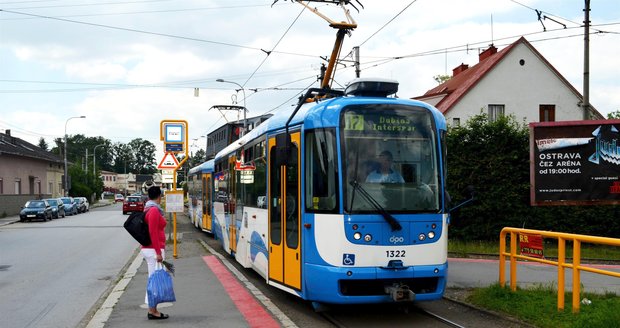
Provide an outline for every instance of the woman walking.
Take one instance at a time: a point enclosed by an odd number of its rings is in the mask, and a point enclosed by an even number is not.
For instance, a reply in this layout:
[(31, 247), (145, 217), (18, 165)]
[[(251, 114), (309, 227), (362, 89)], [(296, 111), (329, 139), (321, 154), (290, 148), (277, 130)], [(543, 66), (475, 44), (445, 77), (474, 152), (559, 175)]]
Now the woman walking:
[[(151, 245), (143, 246), (141, 252), (147, 263), (149, 277), (152, 275), (156, 268), (157, 263), (161, 264), (164, 259), (165, 253), (165, 231), (166, 221), (164, 216), (164, 212), (160, 205), (162, 192), (159, 186), (153, 186), (148, 189), (148, 195), (149, 199), (146, 204), (144, 209), (145, 215), (145, 221), (148, 225)], [(155, 304), (153, 308), (149, 306), (149, 310), (147, 316), (148, 320), (156, 320), (167, 319), (169, 316), (158, 311)], [(148, 304), (148, 293), (144, 302)]]

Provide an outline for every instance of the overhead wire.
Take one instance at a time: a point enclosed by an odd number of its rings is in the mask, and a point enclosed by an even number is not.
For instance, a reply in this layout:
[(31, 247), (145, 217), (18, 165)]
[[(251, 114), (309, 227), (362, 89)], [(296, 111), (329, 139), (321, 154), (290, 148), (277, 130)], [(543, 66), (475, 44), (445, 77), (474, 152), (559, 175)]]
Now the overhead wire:
[[(159, 36), (206, 43), (251, 50), (265, 52), (262, 48), (248, 46), (218, 41), (208, 40), (190, 37), (180, 36), (171, 34), (147, 31), (137, 29), (114, 26), (103, 24), (93, 23), (62, 18), (15, 11), (12, 10), (0, 9), (0, 12), (12, 13), (13, 14), (47, 19), (60, 21), (64, 22), (84, 25), (117, 30), (136, 33)], [(286, 52), (273, 50), (272, 53), (277, 53), (297, 56), (310, 57), (315, 57), (320, 58), (320, 55), (298, 54), (300, 53)]]
[(387, 26), (391, 23), (406, 10), (418, 0), (413, 0), (399, 12), (387, 22), (376, 31), (360, 44), (358, 46), (362, 47), (361, 46), (363, 45), (377, 34)]
[(254, 75), (259, 70), (269, 57), (272, 52), (274, 51), (290, 30), (298, 20), (299, 18), (305, 10), (305, 7), (303, 7), (299, 14), (296, 17), (273, 47), (270, 51), (266, 51), (262, 50), (266, 53), (266, 55), (262, 61), (254, 71), (246, 80), (242, 85), (242, 87), (246, 87), (244, 86), (251, 80)]
[[(59, 8), (82, 7), (94, 6), (98, 6), (105, 5), (103, 6), (113, 5), (136, 4), (143, 3), (166, 2), (171, 0), (136, 0), (134, 1), (112, 2), (85, 3), (77, 4), (68, 4), (56, 5), (40, 6), (32, 7), (34, 6), (27, 7), (7, 8), (11, 10), (36, 9), (42, 9)], [(8, 3), (2, 3), (5, 5)]]
[[(213, 7), (182, 8), (178, 9), (145, 10), (139, 11), (114, 12), (102, 13), (78, 14), (53, 16), (55, 17), (64, 18), (87, 17), (92, 17), (129, 15), (142, 14), (165, 13), (196, 11), (198, 11), (228, 9), (251, 8), (270, 6), (267, 4), (258, 4), (256, 5), (236, 5)], [(25, 17), (21, 18), (4, 18), (0, 19), (0, 21), (18, 20), (31, 19), (38, 19), (38, 17)], [(36, 7), (14, 8), (9, 8), (4, 9), (11, 10), (31, 9)], [(98, 4), (89, 4), (92, 5), (100, 5)]]

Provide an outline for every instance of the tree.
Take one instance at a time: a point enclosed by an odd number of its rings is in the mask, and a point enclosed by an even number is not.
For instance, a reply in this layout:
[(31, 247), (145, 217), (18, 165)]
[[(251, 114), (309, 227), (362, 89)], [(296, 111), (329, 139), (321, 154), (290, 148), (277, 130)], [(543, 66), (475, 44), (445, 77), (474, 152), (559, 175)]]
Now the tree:
[(42, 136), (39, 140), (38, 145), (40, 148), (46, 151), (48, 150), (48, 145), (44, 138)]
[(449, 75), (436, 75), (432, 78), (439, 84), (441, 84), (446, 82), (451, 79), (451, 76)]
[(133, 156), (134, 162), (132, 162), (132, 172), (142, 174), (151, 174), (156, 172), (155, 156), (156, 146), (152, 143), (150, 141), (138, 138), (131, 141), (128, 145)]
[(113, 166), (113, 171), (119, 173), (126, 173), (131, 172), (131, 169), (134, 164), (135, 160), (133, 156), (134, 156), (129, 145), (117, 142), (112, 147), (112, 151), (114, 159)]
[(607, 114), (607, 118), (610, 119), (620, 119), (620, 110), (616, 110), (618, 111), (611, 112)]
[(191, 159), (192, 167), (199, 165), (206, 161), (206, 153), (203, 149), (199, 149)]

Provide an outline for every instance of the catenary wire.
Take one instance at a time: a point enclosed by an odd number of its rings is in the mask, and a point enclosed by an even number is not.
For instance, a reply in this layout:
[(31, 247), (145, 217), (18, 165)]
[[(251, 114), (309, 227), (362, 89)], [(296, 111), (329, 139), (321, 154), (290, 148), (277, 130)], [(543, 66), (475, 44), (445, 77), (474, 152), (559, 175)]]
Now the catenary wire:
[(242, 85), (242, 87), (246, 87), (244, 86), (251, 80), (254, 75), (259, 70), (269, 57), (272, 52), (274, 51), (290, 30), (298, 20), (299, 18), (305, 10), (304, 6), (297, 16), (289, 26), (284, 33), (276, 43), (271, 50), (266, 52), (266, 56), (264, 58), (258, 66), (246, 80)]
[(404, 8), (392, 18), (376, 31), (360, 44), (358, 45), (361, 47), (363, 45), (377, 34), (388, 25), (391, 23), (406, 10), (418, 0), (414, 0), (411, 2)]

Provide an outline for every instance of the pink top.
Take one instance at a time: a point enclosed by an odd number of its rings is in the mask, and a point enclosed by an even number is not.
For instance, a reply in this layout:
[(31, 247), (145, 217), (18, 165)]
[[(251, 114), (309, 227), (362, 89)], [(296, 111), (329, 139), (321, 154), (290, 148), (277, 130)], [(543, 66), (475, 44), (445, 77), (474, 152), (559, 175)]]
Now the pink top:
[(161, 255), (161, 249), (165, 249), (165, 227), (167, 223), (164, 217), (160, 213), (158, 207), (152, 207), (147, 210), (145, 216), (145, 220), (148, 225), (149, 229), (149, 233), (151, 241), (151, 245), (147, 246), (142, 246), (142, 248), (151, 249), (155, 249), (156, 255)]

